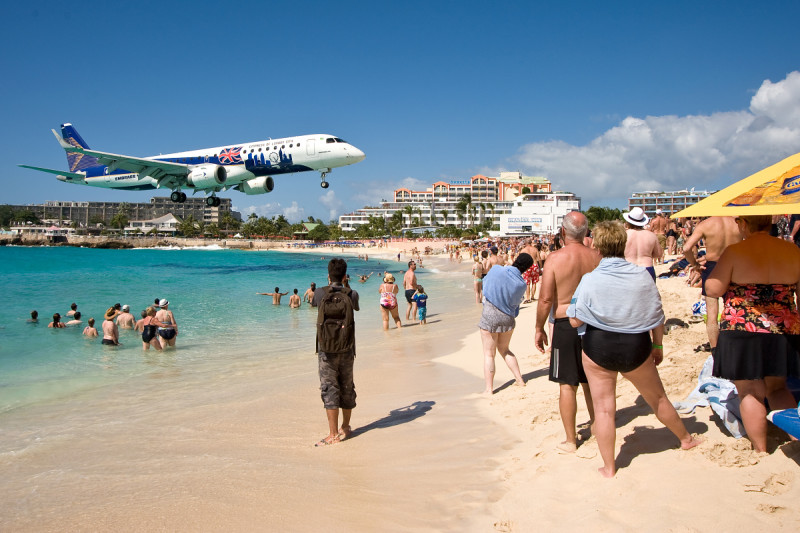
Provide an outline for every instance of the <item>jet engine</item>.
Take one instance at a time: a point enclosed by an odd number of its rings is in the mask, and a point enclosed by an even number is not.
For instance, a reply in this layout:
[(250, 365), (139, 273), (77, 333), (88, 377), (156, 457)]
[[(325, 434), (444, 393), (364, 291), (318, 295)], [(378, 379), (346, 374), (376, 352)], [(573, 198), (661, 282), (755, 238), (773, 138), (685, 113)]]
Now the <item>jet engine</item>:
[(193, 167), (187, 178), (187, 186), (199, 189), (213, 188), (225, 183), (227, 178), (227, 173), (225, 168), (221, 166), (213, 164), (205, 164)]
[(262, 176), (242, 182), (240, 185), (240, 191), (248, 195), (262, 194), (271, 192), (274, 188), (274, 179), (270, 176)]

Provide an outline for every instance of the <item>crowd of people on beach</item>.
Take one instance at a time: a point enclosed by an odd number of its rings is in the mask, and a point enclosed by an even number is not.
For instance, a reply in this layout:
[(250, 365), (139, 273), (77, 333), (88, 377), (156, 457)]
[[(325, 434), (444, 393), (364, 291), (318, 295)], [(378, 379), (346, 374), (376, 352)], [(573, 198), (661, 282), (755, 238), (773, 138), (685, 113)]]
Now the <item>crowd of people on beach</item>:
[(800, 318), (797, 307), (797, 287), (800, 282), (800, 215), (776, 216), (711, 217), (701, 220), (670, 220), (659, 210), (651, 220), (638, 206), (623, 214), (623, 220), (601, 222), (589, 231), (587, 218), (578, 211), (565, 215), (559, 234), (473, 242), (463, 251), (452, 250), (450, 261), (459, 261), (464, 251), (473, 257), (472, 276), (476, 303), (483, 305), (479, 326), (484, 356), (485, 395), (494, 394), (495, 358), (499, 352), (513, 375), (516, 385), (525, 386), (519, 364), (509, 345), (521, 304), (536, 301), (536, 285), (540, 282), (534, 341), (539, 352), (550, 353), (549, 379), (559, 385), (559, 409), (566, 438), (557, 446), (561, 453), (574, 453), (582, 442), (576, 423), (578, 386), (582, 387), (590, 420), (582, 429), (595, 437), (604, 463), (599, 473), (608, 478), (615, 474), (614, 449), (617, 376), (622, 373), (639, 391), (658, 419), (678, 438), (682, 449), (694, 448), (701, 440), (688, 432), (666, 394), (656, 368), (663, 358), (664, 313), (656, 281), (655, 266), (666, 263), (665, 255), (673, 255), (690, 284), (701, 289), (707, 311), (706, 329), (714, 362), (714, 376), (732, 381), (739, 395), (743, 424), (756, 452), (767, 452), (766, 398), (772, 410), (796, 407), (798, 402), (787, 387), (787, 376), (800, 377)]
[[(159, 351), (166, 347), (175, 347), (178, 331), (178, 326), (173, 313), (169, 308), (169, 300), (156, 298), (152, 305), (141, 311), (141, 319), (137, 320), (130, 311), (130, 305), (117, 303), (109, 307), (104, 313), (101, 328), (102, 333), (101, 344), (111, 346), (120, 346), (120, 329), (136, 331), (141, 334), (143, 350), (152, 348)], [(70, 320), (63, 322), (60, 313), (54, 313), (48, 328), (80, 327), (84, 324), (77, 303), (73, 302), (65, 316)], [(88, 338), (96, 338), (100, 336), (95, 324), (95, 318), (90, 316), (81, 334)], [(38, 311), (32, 310), (28, 322), (34, 324), (39, 322)]]

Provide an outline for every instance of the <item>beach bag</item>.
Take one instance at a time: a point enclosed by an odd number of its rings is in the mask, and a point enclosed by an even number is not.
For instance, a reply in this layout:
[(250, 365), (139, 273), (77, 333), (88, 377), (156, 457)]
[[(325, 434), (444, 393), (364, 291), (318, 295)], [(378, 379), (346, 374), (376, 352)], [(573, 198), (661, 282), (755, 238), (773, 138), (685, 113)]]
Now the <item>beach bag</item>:
[(354, 314), (352, 301), (350, 297), (352, 290), (346, 287), (338, 288), (328, 286), (320, 289), (324, 291), (324, 295), (318, 306), (318, 311), (316, 345), (316, 352), (335, 353), (347, 353), (355, 350), (354, 322)]

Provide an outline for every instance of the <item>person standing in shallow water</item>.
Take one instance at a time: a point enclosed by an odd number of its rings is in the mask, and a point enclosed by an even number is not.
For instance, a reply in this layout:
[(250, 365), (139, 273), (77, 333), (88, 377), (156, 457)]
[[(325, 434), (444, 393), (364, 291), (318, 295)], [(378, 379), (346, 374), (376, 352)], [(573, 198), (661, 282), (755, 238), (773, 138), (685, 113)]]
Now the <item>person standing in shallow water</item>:
[(489, 395), (493, 394), (493, 384), (495, 373), (495, 355), (499, 352), (514, 376), (516, 385), (525, 386), (516, 357), (509, 349), (509, 343), (515, 327), (515, 318), (518, 314), (527, 286), (521, 275), (533, 265), (533, 259), (529, 254), (521, 253), (512, 266), (502, 266), (496, 265), (490, 269), (484, 280), (484, 299), (482, 313), (479, 325), (484, 357), (484, 369), (485, 385), (484, 394)]

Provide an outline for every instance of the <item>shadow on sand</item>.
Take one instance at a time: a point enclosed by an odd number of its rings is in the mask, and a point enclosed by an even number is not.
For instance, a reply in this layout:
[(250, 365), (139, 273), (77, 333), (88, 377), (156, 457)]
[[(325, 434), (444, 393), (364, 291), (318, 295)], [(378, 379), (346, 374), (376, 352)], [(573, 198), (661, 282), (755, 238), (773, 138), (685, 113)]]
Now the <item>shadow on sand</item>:
[(407, 406), (392, 410), (387, 416), (364, 426), (354, 429), (350, 437), (351, 439), (369, 431), (375, 429), (387, 428), (412, 421), (423, 416), (435, 406), (435, 401), (418, 401)]

